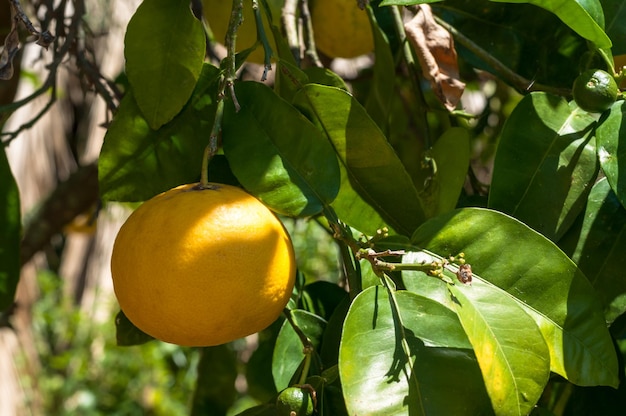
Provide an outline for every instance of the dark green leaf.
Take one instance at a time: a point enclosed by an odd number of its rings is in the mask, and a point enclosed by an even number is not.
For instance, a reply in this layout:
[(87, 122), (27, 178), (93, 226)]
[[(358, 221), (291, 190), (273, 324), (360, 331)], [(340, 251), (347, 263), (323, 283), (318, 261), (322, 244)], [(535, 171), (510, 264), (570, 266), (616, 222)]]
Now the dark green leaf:
[(612, 45), (611, 41), (604, 31), (604, 16), (601, 5), (599, 0), (491, 0), (495, 2), (518, 3), (529, 3), (545, 9), (557, 15), (561, 20), (582, 37), (591, 41), (599, 48), (610, 48)]
[(214, 118), (215, 106), (213, 99), (216, 93), (217, 85), (218, 69), (206, 64), (190, 101), (183, 111), (169, 123), (156, 131), (150, 129), (146, 121), (141, 114), (132, 94), (127, 94), (123, 100), (114, 119), (108, 129), (101, 152), (98, 167), (100, 192), (103, 200), (128, 201), (142, 201), (177, 185), (197, 181), (200, 175), (203, 151), (207, 144)]
[(523, 98), (507, 121), (502, 132), (495, 159), (492, 183), (489, 196), (489, 207), (510, 214), (555, 241), (564, 234), (584, 207), (585, 201), (597, 174), (598, 167), (592, 131), (596, 120), (588, 113), (570, 105), (562, 98), (544, 93), (533, 93)]
[[(503, 294), (517, 301), (537, 323), (550, 349), (551, 370), (565, 377), (573, 383), (581, 385), (603, 385), (616, 386), (618, 382), (616, 357), (611, 338), (606, 327), (601, 306), (591, 285), (574, 263), (551, 242), (515, 219), (494, 211), (475, 208), (465, 208), (441, 215), (429, 221), (417, 230), (412, 239), (413, 244), (443, 257), (465, 253), (465, 258), (477, 275), (501, 289)], [(413, 289), (432, 299), (440, 299), (435, 290), (447, 292), (446, 283), (436, 281), (434, 286), (423, 286), (416, 282)], [(421, 287), (431, 290), (427, 293), (419, 291)], [(435, 280), (429, 276), (423, 279)]]
[(550, 374), (549, 351), (541, 333), (535, 322), (514, 299), (496, 288), (475, 278), (472, 286), (456, 284), (448, 287), (454, 299), (455, 308), (462, 324), (474, 348), (483, 377), (496, 414), (521, 416), (529, 414), (541, 396)]
[(605, 309), (605, 320), (610, 323), (626, 311), (626, 281), (623, 277), (623, 255), (626, 251), (626, 209), (622, 206), (609, 185), (606, 178), (602, 178), (594, 186), (588, 198), (587, 205), (583, 218), (582, 227), (577, 234), (577, 242), (572, 246), (571, 258), (585, 274), (600, 296), (601, 301)]
[(384, 0), (380, 2), (380, 6), (390, 6), (394, 5), (407, 6), (418, 4), (423, 4), (439, 2), (444, 0)]
[(612, 51), (613, 55), (621, 55), (626, 54), (626, 25), (623, 24), (626, 18), (626, 3), (622, 0), (601, 0), (602, 5), (606, 21), (605, 29), (613, 44)]
[[(401, 291), (395, 293), (404, 329), (393, 311), (387, 291), (379, 285), (361, 292), (354, 300), (345, 321), (339, 356), (339, 371), (349, 415), (373, 414), (382, 415), (466, 415), (491, 414), (490, 405), (475, 358), (470, 350), (454, 348), (428, 347), (418, 337), (422, 334), (429, 339), (428, 343), (469, 345), (455, 313), (421, 296)], [(403, 337), (411, 351), (409, 357), (402, 346)], [(459, 338), (453, 341), (454, 334), (459, 334)]]
[(214, 415), (217, 416), (226, 415), (228, 410), (235, 400), (237, 396), (237, 391), (235, 387), (235, 381), (237, 377), (237, 363), (235, 351), (227, 344), (217, 346), (202, 348), (201, 353), (201, 357), (197, 367), (196, 387), (193, 395), (190, 416)]
[(188, 0), (144, 0), (129, 22), (125, 39), (126, 72), (138, 105), (149, 126), (155, 130), (172, 120), (175, 115), (179, 113), (191, 95), (201, 72), (205, 53), (205, 35), (200, 21), (192, 15)]
[(421, 193), (423, 199), (429, 202), (427, 207), (433, 211), (428, 213), (432, 216), (450, 211), (456, 207), (468, 171), (470, 159), (470, 144), (467, 129), (454, 127), (445, 131), (443, 135), (437, 140), (427, 156), (431, 159), (432, 174), (426, 181), (424, 189)]
[(246, 366), (245, 373), (247, 384), (247, 393), (259, 402), (267, 402), (278, 393), (275, 387), (272, 375), (272, 358), (275, 344), (282, 324), (282, 320), (276, 320), (271, 326), (258, 333), (258, 346), (252, 354), (249, 359)]
[[(300, 365), (305, 356), (303, 352), (303, 344), (293, 328), (288, 321), (285, 321), (278, 336), (275, 346), (272, 362), (272, 372), (277, 390), (281, 391), (290, 385), (290, 382)], [(326, 325), (326, 321), (315, 315), (302, 310), (291, 310), (293, 320), (297, 326), (309, 339), (315, 348), (318, 347)]]
[(626, 112), (625, 101), (621, 100), (615, 103), (607, 114), (605, 113), (602, 121), (596, 130), (597, 147), (597, 151), (601, 166), (613, 190), (624, 207), (626, 207), (626, 146), (624, 142), (621, 138), (626, 137), (626, 122), (623, 117)]
[(389, 115), (392, 107), (392, 101), (396, 93), (394, 86), (396, 82), (395, 75), (395, 63), (387, 37), (383, 31), (376, 22), (372, 9), (368, 8), (368, 14), (372, 28), (375, 50), (375, 57), (373, 69), (373, 76), (365, 106), (367, 112), (386, 135), (388, 134)]
[(348, 295), (345, 289), (334, 283), (323, 281), (317, 281), (305, 286), (302, 296), (300, 300), (302, 309), (306, 310), (324, 319), (328, 320), (335, 309)]
[(276, 406), (272, 403), (273, 404), (264, 404), (252, 407), (238, 414), (237, 416), (276, 416), (277, 414)]
[(315, 126), (311, 123), (294, 108), (263, 84), (256, 82), (241, 82), (236, 85), (235, 90), (241, 108), (237, 113), (231, 101), (227, 103), (224, 114), (222, 135), (224, 151), (233, 172), (243, 186), (274, 210), (282, 214), (292, 216), (309, 216), (319, 213), (325, 205), (330, 204), (338, 193), (340, 176), (338, 161), (332, 148)]
[(143, 344), (154, 339), (153, 337), (145, 333), (135, 326), (126, 316), (121, 310), (116, 316), (115, 320), (116, 332), (116, 340), (118, 346), (131, 346)]
[[(332, 143), (345, 169), (346, 177), (342, 178), (342, 186), (337, 204), (333, 205), (339, 217), (348, 224), (368, 234), (373, 223), (369, 213), (355, 210), (351, 205), (362, 207), (361, 198), (374, 208), (389, 226), (399, 233), (408, 235), (424, 221), (425, 215), (422, 203), (409, 175), (385, 137), (360, 104), (346, 91), (331, 87), (310, 84), (299, 90), (294, 99), (294, 104), (323, 130)], [(398, 204), (395, 199), (402, 196), (402, 203)]]
[(0, 241), (0, 314), (13, 304), (16, 289), (20, 274), (20, 253), (21, 231), (20, 201), (18, 187), (12, 174), (4, 148), (0, 148), (0, 236), (2, 236)]

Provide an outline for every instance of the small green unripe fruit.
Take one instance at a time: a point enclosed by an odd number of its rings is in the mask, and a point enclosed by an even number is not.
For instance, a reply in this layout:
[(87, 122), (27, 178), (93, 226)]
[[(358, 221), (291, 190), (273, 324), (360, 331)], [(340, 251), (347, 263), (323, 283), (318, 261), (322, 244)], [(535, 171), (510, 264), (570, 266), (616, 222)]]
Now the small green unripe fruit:
[(278, 397), (276, 404), (277, 414), (280, 416), (312, 416), (314, 408), (312, 395), (309, 389), (297, 387), (289, 387), (281, 392)]
[(584, 72), (579, 75), (574, 82), (572, 91), (574, 99), (577, 105), (584, 110), (590, 112), (602, 112), (608, 110), (616, 100), (618, 92), (618, 87), (613, 76), (602, 70), (596, 69), (592, 69)]

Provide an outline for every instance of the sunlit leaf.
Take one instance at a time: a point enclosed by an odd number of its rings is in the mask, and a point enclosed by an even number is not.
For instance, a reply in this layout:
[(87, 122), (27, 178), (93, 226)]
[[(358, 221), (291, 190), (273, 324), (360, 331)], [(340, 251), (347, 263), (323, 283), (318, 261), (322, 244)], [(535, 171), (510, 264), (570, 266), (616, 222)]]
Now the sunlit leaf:
[(626, 146), (624, 142), (621, 138), (626, 137), (626, 122), (625, 118), (626, 108), (625, 101), (621, 100), (614, 104), (603, 120), (596, 130), (597, 146), (597, 151), (600, 163), (611, 187), (622, 204), (626, 208)]
[(521, 305), (504, 293), (491, 287), (480, 280), (475, 280), (472, 286), (452, 285), (448, 287), (454, 299), (455, 308), (470, 340), (473, 345), (484, 380), (496, 414), (517, 415), (528, 415), (541, 396), (550, 374), (550, 368), (548, 348), (534, 320), (525, 313)]
[[(572, 261), (550, 241), (513, 218), (494, 211), (476, 208), (465, 208), (438, 216), (421, 226), (412, 237), (413, 244), (443, 257), (462, 253), (477, 275), (501, 289), (504, 295), (518, 302), (536, 322), (544, 336), (550, 350), (551, 370), (565, 377), (573, 383), (581, 385), (601, 385), (616, 386), (618, 382), (616, 357), (612, 341), (605, 324), (602, 308), (590, 283)], [(446, 283), (436, 281), (430, 286), (420, 285), (416, 274), (413, 290), (432, 299), (438, 299), (437, 291), (448, 292)], [(433, 280), (431, 276), (421, 278)]]
[(282, 214), (292, 216), (308, 216), (316, 214), (333, 201), (339, 189), (340, 172), (338, 162), (332, 147), (315, 126), (287, 102), (277, 95), (266, 85), (256, 82), (240, 82), (234, 89), (241, 108), (237, 113), (231, 101), (225, 107), (222, 129), (224, 152), (235, 175), (244, 187), (274, 210)]
[(171, 120), (175, 115), (179, 113), (191, 95), (201, 72), (205, 53), (205, 35), (200, 21), (194, 17), (187, 0), (144, 0), (140, 5), (128, 24), (125, 40), (126, 71), (138, 105), (149, 126), (155, 130)]
[[(294, 99), (294, 104), (326, 133), (333, 145), (344, 167), (350, 187), (365, 201), (375, 209), (385, 222), (398, 233), (409, 235), (425, 218), (424, 208), (410, 177), (399, 159), (383, 134), (356, 99), (344, 90), (318, 85), (309, 84), (299, 91)], [(347, 223), (362, 231), (369, 227), (367, 223), (363, 224), (361, 218), (368, 222), (367, 213), (357, 212), (350, 208), (350, 203), (341, 201), (343, 190), (347, 190), (345, 197), (350, 200), (356, 199), (345, 183), (338, 197), (340, 202), (334, 207), (341, 219)], [(398, 204), (395, 199), (402, 195), (402, 204)]]
[(12, 174), (4, 148), (0, 149), (0, 235), (2, 236), (0, 242), (0, 312), (10, 307), (13, 303), (16, 289), (20, 274), (20, 266), (21, 218), (19, 192), (14, 178)]
[(106, 133), (98, 164), (100, 194), (104, 200), (127, 201), (143, 201), (157, 194), (180, 184), (193, 182), (199, 180), (204, 148), (208, 143), (215, 112), (214, 98), (216, 93), (219, 70), (212, 65), (205, 65), (195, 90), (186, 108), (170, 122), (157, 130), (152, 130), (138, 108), (132, 93), (126, 95)]
[(494, 163), (493, 179), (489, 196), (489, 207), (510, 214), (555, 241), (564, 234), (584, 207), (586, 197), (590, 191), (597, 173), (598, 167), (592, 131), (596, 120), (588, 113), (570, 105), (562, 98), (544, 93), (532, 93), (524, 98), (517, 106), (507, 121), (502, 132)]
[[(470, 350), (462, 349), (468, 345), (459, 321), (450, 310), (415, 294), (400, 291), (395, 294), (404, 328), (393, 311), (387, 291), (381, 285), (367, 289), (359, 294), (352, 303), (344, 324), (339, 359), (339, 371), (349, 415), (373, 414), (388, 415), (428, 415), (432, 414), (457, 415), (490, 414), (491, 408), (475, 358)], [(418, 336), (428, 336), (428, 344), (456, 344), (457, 348), (427, 347)], [(408, 357), (402, 346), (403, 338), (407, 343), (411, 353)]]

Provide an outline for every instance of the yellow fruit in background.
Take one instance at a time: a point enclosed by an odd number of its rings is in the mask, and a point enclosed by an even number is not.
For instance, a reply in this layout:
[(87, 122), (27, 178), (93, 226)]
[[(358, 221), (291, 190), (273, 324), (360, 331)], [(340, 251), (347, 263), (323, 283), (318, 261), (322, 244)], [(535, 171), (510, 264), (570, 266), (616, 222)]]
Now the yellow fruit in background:
[[(217, 41), (223, 43), (227, 32), (232, 9), (232, 0), (203, 0), (203, 14)], [(238, 52), (253, 46), (257, 39), (257, 34), (254, 13), (250, 1), (245, 1), (243, 5), (243, 22), (237, 31), (236, 48)], [(284, 4), (284, 0), (268, 0), (274, 24), (280, 27), (280, 17), (281, 9)], [(275, 60), (276, 48), (271, 29), (268, 21), (262, 9), (261, 14), (263, 18), (264, 29), (274, 55), (273, 60)], [(247, 61), (259, 64), (264, 64), (264, 50), (261, 44), (248, 56)], [(258, 5), (262, 8), (260, 1)]]
[(205, 346), (222, 344), (257, 332), (267, 327), (281, 314), (291, 295), (295, 280), (296, 263), (290, 238), (279, 219), (258, 200), (239, 188), (221, 184), (210, 184), (210, 189), (200, 189), (197, 184), (188, 184), (169, 190), (147, 201), (134, 211), (119, 231), (113, 249), (111, 269), (115, 293), (122, 310), (132, 323), (147, 334), (163, 341), (186, 346)]
[(366, 11), (358, 8), (355, 0), (314, 0), (311, 6), (311, 16), (317, 49), (329, 57), (351, 58), (372, 52), (374, 48), (373, 37), (370, 23)]

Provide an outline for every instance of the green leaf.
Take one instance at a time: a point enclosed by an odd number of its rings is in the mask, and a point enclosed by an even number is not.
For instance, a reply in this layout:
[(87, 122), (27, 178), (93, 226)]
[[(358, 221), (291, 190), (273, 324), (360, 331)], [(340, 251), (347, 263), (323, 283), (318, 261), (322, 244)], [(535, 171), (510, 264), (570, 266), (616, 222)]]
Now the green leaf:
[(605, 319), (609, 324), (626, 311), (626, 279), (622, 278), (623, 270), (623, 254), (626, 250), (626, 209), (622, 206), (612, 190), (606, 178), (602, 178), (594, 186), (588, 198), (586, 209), (584, 213), (582, 226), (575, 235), (576, 240), (572, 248), (571, 258), (585, 274), (598, 293), (605, 311)]
[[(424, 207), (408, 173), (383, 134), (356, 99), (344, 90), (325, 86), (309, 84), (300, 90), (294, 98), (294, 105), (318, 125), (331, 141), (345, 170), (345, 174), (337, 204), (333, 206), (339, 217), (348, 224), (364, 232), (370, 233), (372, 222), (368, 212), (355, 211), (351, 204), (362, 208), (361, 198), (375, 209), (383, 220), (398, 233), (409, 235), (425, 220)], [(402, 196), (402, 204), (397, 203), (398, 196)], [(357, 192), (358, 196), (353, 193), (350, 188)]]
[(516, 301), (500, 291), (479, 280), (475, 280), (472, 286), (450, 285), (449, 290), (454, 299), (455, 307), (461, 322), (474, 348), (483, 377), (496, 414), (509, 415), (528, 415), (541, 396), (550, 374), (549, 350), (535, 322)]
[(598, 169), (592, 132), (596, 121), (590, 114), (568, 104), (563, 98), (543, 93), (532, 93), (524, 98), (516, 107), (503, 128), (494, 163), (493, 177), (489, 197), (489, 207), (510, 214), (555, 241), (564, 234), (584, 207), (586, 197), (591, 189)]
[(428, 207), (432, 209), (431, 216), (447, 212), (456, 207), (468, 171), (470, 159), (470, 144), (468, 131), (464, 128), (452, 127), (444, 132), (442, 136), (437, 140), (428, 155), (432, 160), (434, 170), (430, 178), (426, 181), (425, 188), (421, 194), (423, 199), (429, 201)]
[(107, 131), (98, 164), (100, 193), (103, 200), (126, 201), (143, 201), (157, 194), (180, 184), (197, 181), (200, 175), (203, 151), (208, 142), (216, 107), (213, 98), (216, 94), (219, 69), (206, 64), (189, 103), (182, 112), (169, 123), (156, 131), (151, 129), (139, 110), (132, 94), (127, 94), (121, 103), (117, 113)]
[(621, 100), (616, 102), (605, 116), (596, 130), (597, 147), (597, 151), (601, 166), (613, 190), (624, 207), (626, 207), (626, 146), (621, 138), (626, 136), (626, 123), (624, 120), (624, 116), (626, 109), (625, 101)]
[(213, 415), (226, 415), (228, 410), (235, 401), (238, 394), (235, 387), (235, 383), (237, 376), (237, 359), (235, 351), (227, 344), (216, 346), (201, 348), (201, 356), (197, 366), (197, 370), (196, 385), (192, 401), (190, 416)]
[[(427, 222), (416, 231), (411, 240), (413, 244), (445, 258), (463, 252), (467, 261), (477, 275), (501, 289), (503, 293), (518, 302), (537, 323), (550, 349), (551, 370), (579, 385), (600, 385), (617, 386), (618, 381), (616, 356), (611, 338), (606, 327), (601, 306), (591, 285), (574, 263), (550, 241), (517, 220), (495, 211), (476, 208), (465, 208), (441, 215)], [(444, 282), (436, 282), (437, 287), (430, 287), (431, 291), (448, 291)], [(427, 297), (437, 299), (437, 294), (420, 292)], [(419, 290), (420, 284), (416, 282), (413, 290)]]
[(439, 2), (444, 0), (384, 0), (380, 2), (380, 6), (393, 6), (391, 5), (408, 6), (418, 4), (423, 4)]
[(604, 14), (607, 19), (605, 29), (607, 34), (613, 42), (613, 46), (611, 50), (614, 55), (619, 55), (626, 54), (626, 27), (623, 23), (626, 18), (626, 4), (621, 0), (603, 0), (602, 3)]
[(310, 216), (318, 213), (335, 198), (339, 189), (340, 174), (337, 159), (332, 148), (315, 126), (287, 102), (281, 98), (265, 85), (257, 82), (243, 82), (235, 84), (235, 92), (241, 108), (237, 113), (230, 99), (225, 108), (222, 129), (222, 136), (224, 151), (233, 172), (243, 186), (271, 208), (281, 214), (292, 216)]
[(495, 2), (516, 3), (529, 3), (535, 5), (551, 12), (558, 16), (563, 22), (582, 37), (592, 42), (599, 48), (610, 48), (612, 45), (611, 41), (604, 31), (604, 16), (601, 5), (599, 0), (490, 0)]
[(131, 346), (143, 344), (154, 339), (153, 337), (145, 333), (135, 326), (126, 316), (123, 311), (119, 311), (115, 318), (116, 336), (116, 341), (118, 346)]
[(384, 32), (377, 24), (372, 8), (368, 7), (367, 9), (373, 35), (375, 59), (373, 69), (373, 76), (369, 91), (365, 105), (367, 112), (372, 118), (383, 132), (388, 136), (388, 128), (390, 112), (392, 107), (392, 101), (396, 93), (394, 86), (396, 82), (396, 67), (393, 55), (387, 38)]
[(0, 148), (0, 235), (2, 236), (0, 244), (0, 313), (10, 307), (13, 303), (16, 289), (20, 274), (20, 253), (21, 231), (20, 201), (18, 187), (12, 174), (4, 148)]
[[(348, 414), (410, 415), (460, 415), (491, 414), (490, 405), (476, 361), (470, 350), (463, 349), (468, 343), (459, 321), (451, 311), (423, 297), (404, 291), (394, 292), (404, 328), (400, 327), (399, 319), (393, 311), (387, 291), (380, 285), (363, 290), (354, 300), (345, 320), (339, 356), (339, 368)], [(429, 343), (456, 345), (461, 348), (428, 347), (419, 339), (419, 335), (427, 337)], [(409, 344), (410, 356), (406, 354), (401, 345), (403, 338)]]
[[(300, 339), (289, 322), (285, 321), (280, 331), (275, 345), (272, 362), (272, 373), (277, 390), (281, 391), (290, 385), (291, 381), (303, 360), (305, 356), (303, 352), (303, 345)], [(316, 349), (318, 347), (326, 325), (326, 321), (318, 316), (302, 310), (291, 310), (293, 320), (298, 327), (308, 338)]]
[(149, 126), (155, 130), (172, 120), (175, 115), (179, 113), (191, 95), (201, 72), (205, 53), (205, 35), (201, 22), (194, 17), (186, 0), (144, 0), (129, 22), (125, 38), (126, 72), (138, 105)]
[(275, 344), (282, 325), (282, 320), (276, 320), (271, 326), (258, 333), (258, 344), (248, 361), (245, 368), (245, 373), (247, 385), (247, 393), (259, 402), (266, 402), (276, 397), (277, 391), (274, 385), (274, 380), (272, 376), (272, 358)]

